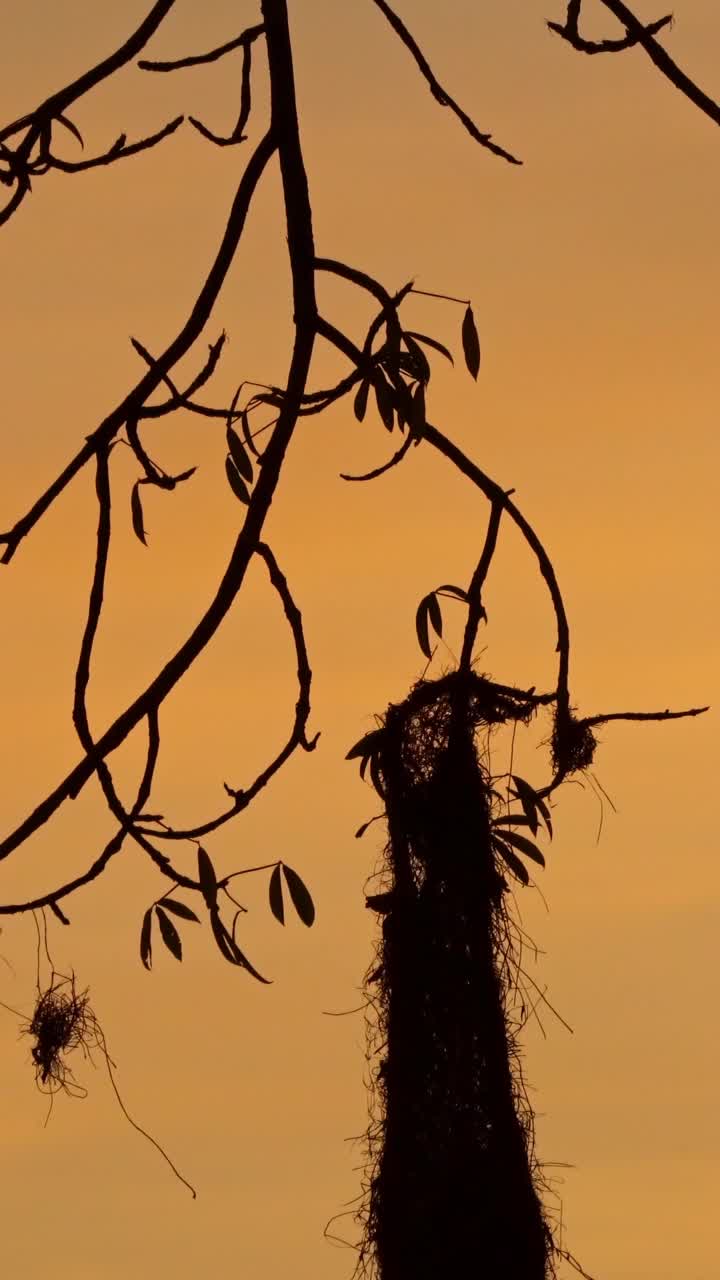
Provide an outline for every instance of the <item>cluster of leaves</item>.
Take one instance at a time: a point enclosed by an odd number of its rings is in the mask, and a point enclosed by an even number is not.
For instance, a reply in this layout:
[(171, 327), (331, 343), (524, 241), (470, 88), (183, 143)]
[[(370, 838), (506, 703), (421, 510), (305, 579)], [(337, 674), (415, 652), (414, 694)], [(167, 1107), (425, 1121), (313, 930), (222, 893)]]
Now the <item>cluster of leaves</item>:
[[(430, 642), (429, 629), (430, 625), (440, 639), (442, 635), (443, 622), (440, 601), (440, 597), (460, 599), (463, 603), (468, 603), (468, 594), (464, 589), (450, 584), (444, 584), (428, 594), (421, 600), (416, 613), (416, 631), (419, 645), (425, 657), (430, 660), (433, 654), (433, 649)], [(486, 618), (485, 609), (481, 609), (481, 616)]]
[[(230, 877), (218, 879), (211, 860), (205, 849), (198, 846), (198, 879), (215, 941), (222, 956), (230, 963), (246, 969), (258, 980), (264, 983), (269, 982), (254, 967), (239, 947), (236, 936), (237, 920), (246, 909), (236, 902), (226, 887)], [(178, 961), (182, 961), (182, 943), (178, 929), (170, 915), (185, 921), (200, 923), (198, 915), (189, 907), (171, 896), (176, 890), (172, 889), (148, 908), (143, 917), (140, 940), (140, 954), (143, 965), (150, 971), (152, 964), (152, 939), (153, 921), (157, 922), (161, 939), (165, 946)], [(272, 913), (281, 924), (285, 924), (285, 910), (283, 894), (283, 876), (293, 906), (302, 922), (309, 928), (315, 921), (315, 907), (309, 890), (297, 872), (282, 862), (278, 862), (272, 869), (269, 885), (269, 902)], [(236, 908), (230, 929), (226, 926), (220, 915), (219, 897), (221, 891)]]
[[(360, 759), (360, 777), (364, 779), (368, 766), (371, 780), (379, 796), (384, 799), (385, 794), (380, 767), (380, 753), (382, 745), (384, 731), (381, 727), (363, 736), (347, 753), (345, 758), (349, 760)], [(355, 835), (360, 838), (370, 823), (365, 823)]]
[[(426, 419), (426, 392), (431, 376), (431, 366), (422, 346), (438, 351), (453, 365), (453, 356), (449, 349), (435, 338), (412, 330), (402, 330), (396, 309), (406, 294), (415, 291), (410, 283), (393, 300), (393, 306), (386, 316), (386, 340), (378, 352), (370, 357), (371, 348), (377, 322), (372, 325), (366, 339), (364, 357), (370, 358), (355, 395), (353, 407), (357, 421), (364, 421), (371, 387), (374, 393), (378, 414), (386, 429), (391, 432), (397, 424), (401, 432), (407, 424), (413, 439), (421, 439)], [(461, 337), (466, 365), (473, 378), (477, 378), (480, 366), (480, 347), (477, 329), (471, 305), (467, 302), (462, 326)]]
[(492, 844), (495, 853), (501, 861), (524, 886), (530, 883), (529, 873), (519, 854), (544, 867), (545, 858), (535, 841), (515, 831), (515, 827), (526, 827), (537, 837), (541, 819), (552, 840), (552, 825), (549, 807), (540, 794), (526, 781), (516, 775), (510, 775), (514, 788), (508, 788), (508, 795), (520, 802), (522, 812), (507, 813), (494, 817), (492, 824)]

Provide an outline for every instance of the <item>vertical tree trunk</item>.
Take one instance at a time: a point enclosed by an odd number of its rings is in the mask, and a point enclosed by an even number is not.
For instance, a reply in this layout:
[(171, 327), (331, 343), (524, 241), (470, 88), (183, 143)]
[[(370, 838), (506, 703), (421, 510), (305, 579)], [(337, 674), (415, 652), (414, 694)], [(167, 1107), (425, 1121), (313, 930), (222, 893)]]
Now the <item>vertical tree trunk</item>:
[(384, 1115), (380, 1149), (371, 1182), (368, 1229), (381, 1280), (420, 1280), (467, 1276), (497, 1280), (545, 1280), (553, 1248), (533, 1178), (532, 1115), (524, 1099), (519, 1063), (505, 1007), (508, 942), (503, 897), (506, 884), (494, 864), (491, 840), (489, 784), (478, 761), (473, 737), (479, 708), (444, 695), (417, 708), (419, 685), (404, 705), (391, 708), (386, 717), (380, 765), (389, 826), (389, 858), (394, 881), (384, 922), (380, 956), (381, 1020), (386, 1043), (377, 1075)]

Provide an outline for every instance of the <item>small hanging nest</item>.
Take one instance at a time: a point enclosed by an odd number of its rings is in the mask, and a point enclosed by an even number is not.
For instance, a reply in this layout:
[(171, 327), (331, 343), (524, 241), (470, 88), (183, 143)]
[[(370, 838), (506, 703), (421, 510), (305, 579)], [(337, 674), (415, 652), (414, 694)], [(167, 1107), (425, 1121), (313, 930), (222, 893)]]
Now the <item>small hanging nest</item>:
[(65, 1059), (67, 1055), (79, 1047), (92, 1062), (91, 1051), (102, 1048), (100, 1027), (89, 1003), (89, 990), (77, 991), (74, 972), (69, 977), (52, 972), (50, 988), (39, 994), (33, 1015), (24, 1032), (35, 1039), (31, 1052), (35, 1068), (38, 1088), (52, 1095), (61, 1090), (75, 1097), (87, 1097), (87, 1090), (79, 1085)]

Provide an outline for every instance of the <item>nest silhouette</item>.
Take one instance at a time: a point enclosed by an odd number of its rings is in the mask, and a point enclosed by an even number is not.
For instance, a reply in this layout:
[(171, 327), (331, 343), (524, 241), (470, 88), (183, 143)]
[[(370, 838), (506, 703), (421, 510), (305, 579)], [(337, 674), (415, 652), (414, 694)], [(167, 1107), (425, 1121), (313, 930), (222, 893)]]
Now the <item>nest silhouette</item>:
[(81, 1047), (84, 1056), (92, 1061), (91, 1051), (99, 1049), (104, 1053), (101, 1029), (89, 1002), (89, 989), (77, 991), (74, 974), (67, 976), (53, 972), (50, 986), (39, 994), (32, 1018), (25, 1030), (35, 1041), (31, 1053), (35, 1068), (36, 1083), (41, 1090), (52, 1095), (62, 1090), (75, 1097), (87, 1097), (87, 1090), (77, 1082), (66, 1060), (67, 1055)]
[(435, 682), (419, 682), (401, 705), (391, 706), (384, 717), (376, 773), (385, 802), (389, 836), (383, 869), (386, 891), (370, 897), (367, 904), (382, 914), (382, 933), (365, 988), (375, 1015), (370, 1027), (373, 1098), (369, 1131), (359, 1270), (389, 1280), (434, 1280), (441, 1275), (468, 1275), (544, 1280), (554, 1274), (555, 1245), (540, 1195), (546, 1188), (534, 1151), (534, 1123), (523, 1080), (517, 1037), (522, 1021), (518, 1009), (518, 928), (506, 906), (509, 870), (492, 845), (492, 813), (501, 800), (477, 748), (498, 725), (530, 719), (535, 709), (525, 694), (516, 697), (472, 672), (455, 672)]

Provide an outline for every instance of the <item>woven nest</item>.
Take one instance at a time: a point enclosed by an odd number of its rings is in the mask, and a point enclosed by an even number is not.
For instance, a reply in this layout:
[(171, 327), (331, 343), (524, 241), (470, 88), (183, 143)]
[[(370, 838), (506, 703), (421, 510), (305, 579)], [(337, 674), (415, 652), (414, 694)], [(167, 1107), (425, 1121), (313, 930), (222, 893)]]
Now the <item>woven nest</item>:
[(367, 1144), (364, 1206), (359, 1216), (363, 1231), (358, 1271), (388, 1280), (436, 1280), (438, 1275), (506, 1276), (510, 1280), (544, 1280), (553, 1275), (554, 1245), (540, 1196), (545, 1187), (535, 1156), (533, 1115), (524, 1085), (516, 1035), (523, 1019), (517, 1013), (519, 932), (506, 907), (507, 867), (500, 866), (491, 841), (492, 811), (498, 797), (477, 749), (497, 725), (531, 719), (535, 706), (520, 694), (511, 696), (481, 677), (452, 675), (435, 682), (420, 682), (401, 706), (391, 706), (384, 719), (378, 765), (389, 830), (383, 873), (386, 891), (368, 902), (382, 913), (382, 936), (365, 985), (375, 1018), (370, 1028), (373, 1105)]
[(100, 1047), (99, 1028), (96, 1018), (90, 1006), (88, 989), (77, 992), (74, 974), (67, 976), (53, 974), (50, 987), (39, 995), (32, 1018), (25, 1032), (36, 1040), (30, 1052), (35, 1065), (36, 1081), (40, 1089), (51, 1094), (63, 1090), (77, 1097), (86, 1097), (86, 1090), (77, 1083), (65, 1059), (74, 1050), (81, 1048), (86, 1057), (91, 1057), (91, 1050)]

